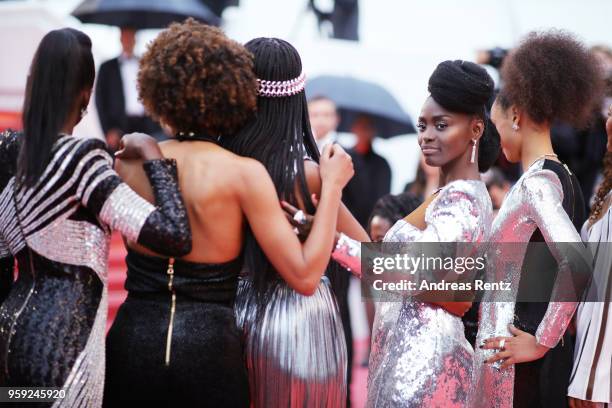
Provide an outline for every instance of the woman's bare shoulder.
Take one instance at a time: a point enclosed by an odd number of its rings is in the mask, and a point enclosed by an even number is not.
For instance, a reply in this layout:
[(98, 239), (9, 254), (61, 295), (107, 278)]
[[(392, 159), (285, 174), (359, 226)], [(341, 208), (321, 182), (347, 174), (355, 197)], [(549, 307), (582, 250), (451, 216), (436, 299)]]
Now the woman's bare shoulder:
[(319, 195), (321, 191), (321, 180), (319, 164), (307, 158), (304, 162), (304, 166), (306, 181), (310, 192)]
[(235, 189), (245, 189), (250, 190), (264, 182), (271, 180), (269, 174), (263, 164), (257, 160), (252, 158), (240, 156), (218, 146), (213, 149), (197, 152), (193, 157), (200, 163), (205, 164), (201, 169), (203, 177), (213, 176), (215, 180), (223, 184), (228, 188)]

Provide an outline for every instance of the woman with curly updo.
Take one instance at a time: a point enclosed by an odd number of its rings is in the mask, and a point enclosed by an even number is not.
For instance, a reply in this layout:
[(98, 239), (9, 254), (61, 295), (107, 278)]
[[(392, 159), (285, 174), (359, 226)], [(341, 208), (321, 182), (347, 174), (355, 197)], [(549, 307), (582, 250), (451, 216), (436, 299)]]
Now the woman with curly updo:
[[(505, 84), (492, 107), (492, 119), (500, 134), (503, 153), (509, 161), (522, 163), (524, 173), (507, 196), (493, 224), (491, 241), (499, 247), (499, 243), (514, 243), (512, 247), (490, 257), (486, 275), (489, 281), (511, 283), (512, 293), (488, 292), (481, 304), (474, 371), (475, 384), (471, 407), (567, 407), (566, 393), (572, 366), (573, 343), (567, 329), (578, 303), (567, 295), (572, 278), (578, 294), (590, 277), (588, 258), (577, 230), (584, 221), (584, 203), (578, 180), (566, 166), (558, 161), (551, 144), (550, 127), (557, 120), (579, 127), (583, 126), (598, 103), (602, 85), (600, 68), (594, 56), (570, 34), (558, 30), (541, 33), (531, 33), (507, 58), (502, 69)], [(527, 299), (532, 288), (543, 288), (529, 303), (515, 300)], [(546, 242), (547, 246), (526, 246), (530, 242)]]
[[(418, 141), (427, 165), (438, 167), (440, 187), (408, 215), (394, 223), (384, 235), (383, 242), (396, 244), (403, 243), (400, 250), (403, 256), (414, 257), (423, 256), (418, 244), (427, 243), (460, 242), (474, 257), (478, 245), (487, 242), (492, 220), (492, 204), (485, 186), (479, 176), (497, 160), (500, 149), (499, 135), (490, 120), (486, 106), (494, 91), (494, 81), (483, 68), (471, 62), (459, 60), (441, 62), (430, 77), (428, 87), (430, 94), (422, 107), (417, 126), (419, 133)], [(431, 292), (413, 292), (400, 297), (377, 303), (373, 328), (369, 368), (367, 407), (466, 407), (472, 386), (473, 348), (466, 338), (461, 318), (471, 306), (471, 301), (455, 302), (433, 297)], [(341, 233), (332, 258), (353, 270), (361, 271), (361, 247), (358, 243)], [(428, 253), (443, 258), (460, 256), (464, 249), (451, 252), (438, 249), (438, 254)], [(415, 271), (415, 281), (427, 280), (426, 267)], [(365, 285), (371, 285), (372, 281), (367, 278)]]
[[(257, 89), (251, 54), (241, 45), (227, 38), (219, 29), (188, 20), (182, 24), (173, 24), (153, 41), (142, 60), (138, 79), (140, 96), (147, 110), (176, 136), (160, 145), (165, 156), (176, 160), (180, 170), (179, 183), (189, 218), (193, 239), (193, 251), (180, 258), (164, 258), (128, 240), (126, 288), (129, 292), (107, 337), (107, 374), (105, 406), (249, 407), (248, 383), (243, 356), (242, 336), (236, 325), (233, 308), (244, 247), (244, 233), (247, 223), (267, 257), (284, 279), (302, 293), (312, 293), (325, 270), (333, 243), (341, 191), (353, 172), (350, 157), (339, 148), (328, 148), (323, 153), (321, 161), (322, 194), (311, 236), (302, 245), (283, 213), (273, 184), (264, 166), (255, 160), (237, 156), (217, 145), (220, 139), (230, 138), (255, 113)], [(118, 171), (137, 192), (147, 199), (152, 199), (151, 189), (138, 163), (121, 160), (117, 162)]]

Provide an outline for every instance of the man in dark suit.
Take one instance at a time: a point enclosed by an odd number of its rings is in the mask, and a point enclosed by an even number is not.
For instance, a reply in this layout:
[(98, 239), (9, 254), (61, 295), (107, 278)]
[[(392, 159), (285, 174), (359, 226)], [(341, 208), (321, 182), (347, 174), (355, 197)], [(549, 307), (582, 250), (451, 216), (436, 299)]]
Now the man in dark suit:
[(356, 136), (357, 142), (353, 148), (348, 150), (353, 160), (355, 174), (343, 191), (343, 202), (363, 227), (367, 229), (368, 220), (377, 200), (390, 192), (391, 182), (391, 169), (388, 163), (384, 158), (373, 151), (372, 144), (376, 134), (376, 130), (370, 117), (363, 114), (358, 116), (353, 123), (351, 129)]
[(145, 114), (144, 108), (138, 99), (138, 93), (136, 85), (138, 70), (138, 60), (134, 54), (135, 38), (136, 30), (124, 27), (121, 31), (122, 54), (118, 57), (105, 62), (100, 67), (96, 87), (96, 105), (101, 125), (109, 150), (116, 151), (120, 140), (124, 133), (141, 132), (153, 135), (161, 133), (161, 128)]
[[(368, 220), (377, 200), (390, 192), (391, 178), (391, 170), (389, 165), (383, 157), (375, 153), (372, 148), (372, 143), (376, 135), (376, 130), (370, 117), (364, 114), (360, 114), (356, 117), (350, 129), (357, 139), (355, 146), (347, 151), (352, 157), (355, 173), (343, 191), (343, 202), (363, 227), (367, 230), (368, 226)], [(330, 280), (338, 301), (339, 309), (344, 328), (347, 343), (348, 365), (349, 370), (347, 379), (350, 387), (352, 376), (353, 342), (348, 299), (348, 291), (350, 283), (350, 273), (342, 271), (336, 276), (330, 276)]]

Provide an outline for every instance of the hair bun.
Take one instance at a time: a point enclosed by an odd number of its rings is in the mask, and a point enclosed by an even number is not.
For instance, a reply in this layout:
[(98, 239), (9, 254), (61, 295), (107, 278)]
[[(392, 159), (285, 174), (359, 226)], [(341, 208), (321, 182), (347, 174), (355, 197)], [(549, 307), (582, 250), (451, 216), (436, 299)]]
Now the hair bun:
[(494, 81), (483, 67), (471, 62), (459, 60), (452, 61), (448, 60), (440, 63), (432, 74), (429, 80), (428, 89), (433, 99), (440, 105), (446, 109), (451, 111), (463, 113), (479, 113), (483, 111), (483, 108), (493, 95), (494, 89)]

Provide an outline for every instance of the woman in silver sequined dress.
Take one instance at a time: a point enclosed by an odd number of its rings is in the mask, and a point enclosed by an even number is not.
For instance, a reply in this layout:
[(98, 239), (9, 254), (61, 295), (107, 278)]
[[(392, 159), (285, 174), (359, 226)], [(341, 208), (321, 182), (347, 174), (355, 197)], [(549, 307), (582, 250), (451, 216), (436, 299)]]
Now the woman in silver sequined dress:
[[(429, 165), (440, 167), (440, 191), (423, 204), (424, 214), (418, 210), (395, 224), (385, 237), (384, 242), (470, 242), (475, 244), (486, 241), (492, 218), (492, 206), (485, 186), (480, 180), (479, 171), (484, 171), (496, 160), (499, 150), (499, 138), (487, 118), (485, 105), (493, 91), (493, 81), (483, 68), (471, 63), (462, 61), (445, 61), (439, 65), (430, 78), (429, 85), (430, 96), (425, 103), (418, 121), (419, 143)], [(378, 303), (373, 331), (368, 386), (368, 407), (465, 407), (470, 386), (473, 349), (466, 339), (462, 319), (439, 305), (410, 300)]]
[[(418, 124), (420, 145), (427, 164), (440, 168), (440, 188), (412, 213), (395, 224), (385, 236), (384, 242), (424, 243), (443, 242), (467, 242), (475, 245), (486, 242), (492, 219), (492, 206), (486, 187), (480, 179), (479, 171), (485, 171), (496, 159), (499, 153), (499, 137), (488, 119), (485, 105), (493, 93), (493, 81), (483, 68), (466, 61), (445, 61), (436, 68), (429, 81), (430, 96), (423, 106)], [(412, 297), (400, 301), (377, 303), (370, 356), (367, 407), (466, 407), (471, 386), (473, 349), (466, 339), (461, 316), (470, 307), (463, 304), (422, 302)], [(335, 259), (354, 269), (360, 270), (359, 249), (354, 242), (341, 235), (333, 255)]]
[[(578, 127), (588, 119), (598, 99), (601, 81), (597, 62), (584, 46), (567, 33), (554, 32), (532, 33), (508, 57), (503, 66), (504, 87), (493, 105), (492, 118), (500, 134), (504, 153), (509, 162), (520, 162), (525, 172), (507, 195), (493, 224), (491, 244), (512, 243), (512, 248), (496, 246), (505, 250), (489, 258), (490, 264), (487, 268), (487, 280), (493, 282), (501, 281), (509, 283), (512, 291), (509, 295), (496, 290), (486, 293), (481, 304), (477, 345), (484, 343), (475, 353), (475, 391), (472, 396), (471, 407), (567, 407), (566, 394), (572, 362), (573, 343), (566, 330), (577, 306), (576, 299), (564, 298), (570, 276), (577, 282), (585, 282), (589, 277), (587, 257), (577, 231), (584, 220), (584, 204), (578, 180), (568, 167), (558, 162), (551, 143), (550, 128), (553, 121), (561, 121)], [(516, 302), (531, 287), (542, 286), (544, 282), (549, 288), (548, 297), (529, 302)], [(549, 250), (532, 249), (526, 245), (530, 242), (545, 241)], [(541, 266), (543, 261), (552, 265), (549, 269)], [(538, 258), (538, 264), (525, 260)], [(574, 247), (576, 256), (568, 256)]]
[[(33, 60), (28, 80), (24, 110), (24, 134), (10, 132), (0, 135), (0, 316), (0, 387), (59, 387), (66, 393), (51, 395), (56, 400), (33, 405), (73, 408), (97, 408), (101, 406), (105, 375), (105, 352), (104, 341), (107, 311), (107, 264), (111, 229), (115, 229), (142, 245), (171, 256), (186, 254), (191, 250), (191, 235), (187, 215), (179, 191), (176, 163), (163, 157), (154, 139), (141, 135), (126, 136), (121, 142), (140, 141), (141, 149), (129, 144), (119, 154), (124, 157), (137, 157), (146, 160), (141, 166), (152, 184), (156, 206), (142, 199), (122, 181), (112, 167), (113, 162), (102, 140), (72, 137), (72, 130), (81, 119), (89, 102), (95, 74), (90, 40), (84, 33), (71, 29), (53, 30), (43, 38)], [(13, 283), (13, 270), (15, 259), (18, 265), (18, 277)]]
[[(235, 307), (238, 323), (245, 335), (245, 353), (252, 405), (260, 408), (291, 407), (343, 407), (347, 399), (347, 352), (344, 333), (336, 299), (327, 276), (313, 273), (308, 286), (284, 279), (263, 254), (252, 234), (248, 232), (245, 253), (245, 272), (239, 286)], [(319, 154), (309, 124), (301, 60), (297, 50), (287, 42), (276, 38), (258, 38), (247, 43), (246, 48), (254, 54), (255, 71), (260, 84), (256, 118), (250, 122), (237, 134), (224, 141), (224, 146), (234, 153), (257, 159), (267, 168), (280, 198), (309, 212), (314, 210), (310, 194), (318, 194), (321, 188), (318, 162)], [(342, 205), (337, 221), (338, 229), (359, 240), (368, 241), (367, 233)]]

